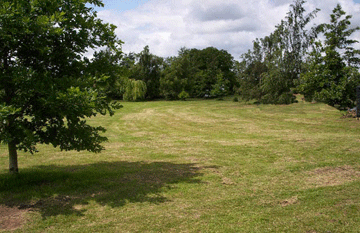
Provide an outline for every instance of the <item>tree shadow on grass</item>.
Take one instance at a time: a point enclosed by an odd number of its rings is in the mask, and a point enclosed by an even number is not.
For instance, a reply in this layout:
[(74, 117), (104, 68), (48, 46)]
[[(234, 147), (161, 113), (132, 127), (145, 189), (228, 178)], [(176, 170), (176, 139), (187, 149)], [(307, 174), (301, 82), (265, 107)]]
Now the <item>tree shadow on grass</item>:
[(45, 219), (50, 216), (63, 215), (83, 215), (84, 209), (77, 206), (83, 206), (92, 201), (112, 207), (120, 207), (129, 202), (148, 202), (156, 204), (170, 201), (165, 197), (161, 195), (165, 188), (171, 189), (175, 183), (202, 183), (197, 177), (201, 176), (200, 168), (193, 164), (178, 164), (166, 162), (127, 162), (104, 162), (86, 165), (68, 166), (42, 166), (21, 170), (20, 174), (16, 176), (5, 174), (0, 175), (0, 205), (5, 205), (9, 207), (17, 207), (21, 209), (28, 209), (40, 212)]

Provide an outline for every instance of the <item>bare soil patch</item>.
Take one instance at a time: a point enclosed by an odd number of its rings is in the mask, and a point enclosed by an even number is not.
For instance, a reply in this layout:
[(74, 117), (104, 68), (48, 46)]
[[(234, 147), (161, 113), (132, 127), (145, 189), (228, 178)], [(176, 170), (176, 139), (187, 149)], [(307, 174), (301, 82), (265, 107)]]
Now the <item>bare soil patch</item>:
[(318, 168), (307, 172), (308, 177), (305, 179), (307, 186), (317, 187), (321, 187), (341, 185), (347, 183), (351, 182), (360, 178), (360, 171), (356, 170), (351, 166), (345, 165), (346, 166), (336, 167), (330, 167)]
[(292, 197), (288, 199), (281, 201), (280, 204), (283, 208), (284, 207), (298, 203), (298, 198), (299, 197), (296, 196)]
[(25, 223), (25, 219), (23, 215), (23, 214), (27, 212), (29, 210), (21, 209), (20, 209), (16, 207), (9, 207), (2, 205), (0, 205), (0, 231), (5, 230), (13, 230), (23, 227), (21, 226)]

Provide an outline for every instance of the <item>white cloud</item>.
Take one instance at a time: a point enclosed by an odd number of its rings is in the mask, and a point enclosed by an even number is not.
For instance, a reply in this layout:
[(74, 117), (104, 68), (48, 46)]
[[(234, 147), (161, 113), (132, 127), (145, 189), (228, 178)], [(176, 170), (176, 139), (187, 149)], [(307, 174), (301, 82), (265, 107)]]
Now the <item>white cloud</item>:
[[(284, 17), (288, 11), (292, 0), (226, 0), (222, 1), (214, 0), (151, 0), (133, 10), (121, 12), (114, 10), (104, 10), (98, 12), (98, 16), (107, 22), (114, 24), (118, 27), (116, 31), (119, 38), (125, 42), (123, 48), (124, 52), (139, 52), (148, 44), (152, 53), (164, 57), (177, 55), (177, 51), (184, 46), (188, 48), (204, 48), (211, 46), (226, 50), (233, 55), (235, 59), (252, 47), (252, 41), (257, 38), (261, 38), (271, 33)], [(352, 25), (360, 26), (360, 4), (356, 4), (351, 0), (308, 0), (305, 6), (308, 12), (317, 8), (321, 9), (313, 23), (329, 22), (329, 16), (336, 4), (340, 3), (347, 14), (353, 14)], [(356, 33), (358, 39), (360, 33)]]

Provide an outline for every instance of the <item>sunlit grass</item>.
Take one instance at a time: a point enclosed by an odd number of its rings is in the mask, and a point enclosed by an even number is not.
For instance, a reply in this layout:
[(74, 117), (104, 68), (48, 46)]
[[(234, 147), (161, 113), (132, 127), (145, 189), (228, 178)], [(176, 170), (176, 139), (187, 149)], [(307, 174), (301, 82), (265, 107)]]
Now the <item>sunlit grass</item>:
[(27, 206), (29, 211), (24, 213), (25, 222), (18, 232), (218, 232), (357, 232), (360, 227), (360, 132), (360, 122), (355, 119), (341, 119), (341, 113), (327, 105), (301, 102), (283, 106), (246, 104), (229, 100), (224, 101), (208, 100), (166, 102), (162, 101), (133, 103), (123, 102), (124, 107), (112, 117), (100, 116), (90, 120), (91, 124), (106, 126), (109, 140), (105, 145), (106, 150), (99, 154), (84, 152), (61, 152), (48, 146), (39, 146), (40, 152), (34, 155), (19, 153), (20, 176), (12, 177), (7, 174), (7, 153), (5, 145), (0, 147), (0, 204), (9, 207)]

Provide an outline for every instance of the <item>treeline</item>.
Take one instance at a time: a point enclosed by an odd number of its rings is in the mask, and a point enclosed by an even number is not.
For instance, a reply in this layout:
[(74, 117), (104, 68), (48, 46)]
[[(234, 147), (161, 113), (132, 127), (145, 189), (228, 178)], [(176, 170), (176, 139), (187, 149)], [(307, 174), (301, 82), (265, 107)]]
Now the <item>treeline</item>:
[[(99, 63), (99, 67), (103, 72), (106, 71), (106, 75), (111, 81), (107, 91), (108, 95), (113, 98), (131, 101), (148, 100), (163, 98), (169, 100), (185, 99), (191, 97), (193, 98), (214, 97), (220, 98), (226, 95), (233, 94), (238, 90), (236, 75), (234, 70), (235, 62), (232, 56), (226, 51), (210, 47), (202, 50), (194, 49), (181, 48), (177, 57), (162, 58), (150, 53), (149, 46), (146, 46), (139, 54), (131, 53), (126, 55), (122, 54), (114, 54), (109, 50), (100, 54), (96, 53), (94, 57)], [(110, 62), (102, 62), (103, 59), (113, 59), (117, 57), (112, 63), (112, 67), (101, 66)]]
[(351, 28), (350, 20), (351, 16), (346, 14), (340, 5), (336, 6), (330, 16), (330, 22), (310, 27), (309, 24), (316, 16), (318, 9), (306, 14), (303, 6), (306, 1), (296, 0), (291, 6), (287, 15), (276, 28), (274, 32), (264, 38), (254, 40), (253, 49), (242, 55), (242, 60), (238, 65), (238, 78), (241, 96), (246, 100), (255, 99), (260, 103), (289, 104), (295, 101), (294, 94), (299, 93), (303, 94), (306, 100), (323, 102), (341, 109), (354, 106), (356, 101), (355, 90), (356, 86), (360, 84), (359, 66), (360, 62), (359, 56), (360, 52), (351, 46), (358, 41), (350, 39), (351, 35), (360, 28)]
[(151, 54), (148, 45), (138, 54), (132, 53), (128, 54), (116, 53), (110, 50), (93, 55), (96, 63), (106, 75), (102, 78), (111, 80), (111, 85), (107, 87), (107, 92), (110, 97), (129, 101), (150, 100), (161, 98), (169, 100), (192, 98), (221, 98), (227, 95), (237, 95), (246, 100), (255, 100), (260, 103), (273, 104), (289, 104), (295, 101), (295, 94), (302, 93), (307, 101), (320, 101), (339, 108), (353, 107), (355, 103), (355, 87), (360, 84), (359, 66), (360, 62), (360, 51), (352, 47), (357, 41), (350, 39), (351, 35), (360, 28), (352, 28), (350, 22), (351, 16), (346, 14), (340, 5), (337, 5), (330, 16), (330, 22), (311, 26), (311, 21), (317, 16), (318, 8), (307, 14), (304, 8), (305, 1), (295, 0), (286, 16), (269, 36), (254, 40), (253, 48), (241, 56), (241, 60), (237, 61), (226, 51), (210, 47), (201, 50), (195, 49), (181, 48), (175, 57), (164, 58)]

